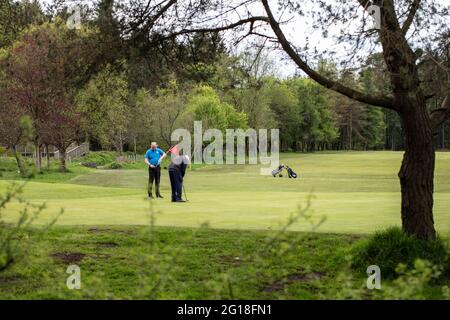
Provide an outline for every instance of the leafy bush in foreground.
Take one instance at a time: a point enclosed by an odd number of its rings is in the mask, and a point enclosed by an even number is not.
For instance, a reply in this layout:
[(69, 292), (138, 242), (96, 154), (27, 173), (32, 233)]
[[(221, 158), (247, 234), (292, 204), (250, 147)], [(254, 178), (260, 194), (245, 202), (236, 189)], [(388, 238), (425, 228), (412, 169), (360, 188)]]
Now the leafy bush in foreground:
[[(442, 275), (442, 267), (434, 265), (426, 260), (418, 259), (410, 267), (400, 263), (395, 269), (399, 277), (394, 280), (388, 280), (384, 281), (382, 275), (381, 290), (368, 290), (365, 281), (360, 282), (350, 273), (340, 273), (336, 278), (341, 285), (334, 294), (336, 299), (340, 300), (347, 299), (359, 300), (364, 299), (399, 300), (420, 300), (429, 299), (430, 294), (433, 290), (433, 299), (439, 299), (448, 300), (450, 296), (450, 290), (448, 285), (443, 285), (437, 281)], [(328, 298), (323, 295), (323, 299)]]
[(356, 244), (351, 253), (351, 267), (363, 273), (365, 273), (368, 266), (373, 265), (379, 266), (384, 278), (394, 278), (397, 274), (396, 269), (399, 264), (403, 264), (408, 267), (413, 267), (414, 263), (417, 259), (422, 259), (430, 262), (435, 265), (442, 266), (444, 274), (448, 273), (449, 269), (449, 250), (447, 245), (443, 239), (438, 237), (433, 240), (423, 240), (407, 234), (397, 227), (392, 227), (382, 231), (377, 232), (368, 238)]
[[(32, 224), (45, 208), (45, 204), (39, 205), (33, 204), (22, 199), (20, 195), (22, 194), (24, 185), (12, 184), (2, 196), (0, 193), (0, 273), (8, 269), (19, 260), (25, 258), (28, 251), (28, 247), (31, 243), (28, 234), (29, 229)], [(13, 223), (8, 224), (3, 221), (2, 214), (4, 210), (12, 201), (17, 201), (23, 205), (18, 219)], [(57, 217), (56, 217), (41, 229), (39, 233), (41, 234), (46, 231), (56, 222)]]

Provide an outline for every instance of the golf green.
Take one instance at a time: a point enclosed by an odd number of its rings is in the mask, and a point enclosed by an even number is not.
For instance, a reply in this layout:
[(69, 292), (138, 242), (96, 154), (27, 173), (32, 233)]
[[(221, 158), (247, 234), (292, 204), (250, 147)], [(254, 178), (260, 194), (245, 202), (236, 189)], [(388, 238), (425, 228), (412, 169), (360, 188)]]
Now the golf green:
[[(83, 174), (63, 183), (28, 182), (23, 197), (35, 203), (46, 203), (48, 208), (36, 222), (42, 224), (64, 207), (64, 213), (56, 223), (63, 225), (136, 225), (149, 224), (151, 206), (156, 214), (156, 224), (166, 226), (197, 227), (207, 222), (211, 228), (249, 229), (275, 229), (298, 211), (298, 205), (305, 206), (308, 196), (313, 195), (310, 212), (319, 218), (325, 215), (326, 221), (318, 230), (324, 232), (349, 233), (367, 233), (386, 226), (400, 224), (400, 201), (399, 182), (397, 176), (402, 156), (402, 152), (325, 152), (310, 154), (281, 154), (281, 162), (290, 166), (299, 174), (299, 180), (259, 175), (260, 166), (244, 165), (210, 165), (188, 172), (185, 181), (188, 203), (171, 203), (168, 173), (163, 169), (162, 184), (162, 193), (165, 198), (149, 201), (146, 197), (147, 171), (143, 170), (98, 170)], [(450, 231), (450, 153), (438, 152), (437, 157), (435, 188), (435, 227), (442, 233)], [(21, 205), (13, 202), (4, 211), (6, 221), (11, 221), (17, 218)], [(292, 226), (292, 230), (310, 230), (310, 224), (301, 219)], [(2, 180), (0, 184), (0, 192), (4, 190), (11, 181)]]

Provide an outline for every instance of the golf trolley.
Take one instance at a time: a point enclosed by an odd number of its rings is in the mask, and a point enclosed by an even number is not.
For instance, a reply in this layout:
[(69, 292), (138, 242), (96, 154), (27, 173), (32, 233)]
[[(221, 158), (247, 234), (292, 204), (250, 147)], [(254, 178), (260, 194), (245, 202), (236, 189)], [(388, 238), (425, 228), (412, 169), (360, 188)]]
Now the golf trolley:
[(283, 177), (282, 171), (284, 170), (282, 169), (286, 169), (288, 177), (289, 178), (297, 178), (298, 176), (289, 166), (282, 164), (280, 166), (272, 171), (272, 176), (274, 177), (278, 176), (279, 177)]

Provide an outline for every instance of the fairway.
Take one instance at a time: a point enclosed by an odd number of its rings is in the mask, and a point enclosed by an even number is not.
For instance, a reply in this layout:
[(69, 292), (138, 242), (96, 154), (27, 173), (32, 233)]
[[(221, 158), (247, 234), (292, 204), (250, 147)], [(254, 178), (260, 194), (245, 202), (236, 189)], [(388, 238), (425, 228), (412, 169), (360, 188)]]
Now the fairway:
[[(402, 156), (402, 152), (326, 152), (309, 154), (281, 154), (281, 162), (290, 166), (299, 174), (299, 179), (277, 178), (259, 175), (260, 166), (242, 165), (210, 165), (188, 172), (185, 181), (189, 203), (170, 203), (169, 182), (167, 171), (163, 169), (162, 184), (162, 193), (165, 198), (151, 201), (156, 217), (156, 225), (180, 227), (198, 227), (207, 222), (211, 228), (268, 230), (278, 228), (291, 214), (296, 213), (299, 205), (304, 206), (309, 195), (313, 195), (311, 212), (318, 216), (325, 216), (327, 221), (319, 228), (319, 232), (348, 233), (368, 233), (389, 225), (400, 225), (400, 188), (397, 176)], [(62, 183), (29, 182), (26, 186), (24, 196), (28, 200), (38, 203), (46, 203), (48, 208), (36, 222), (41, 223), (58, 213), (59, 208), (64, 208), (64, 213), (58, 220), (58, 225), (144, 225), (150, 222), (150, 201), (146, 199), (147, 171), (143, 170), (93, 170)], [(445, 234), (450, 228), (450, 153), (437, 153), (435, 188), (435, 224), (438, 231)], [(14, 202), (5, 209), (5, 219), (11, 221), (16, 218), (20, 205)], [(301, 219), (292, 226), (292, 230), (310, 230), (310, 225)], [(10, 182), (3, 180), (0, 184), (1, 193)]]

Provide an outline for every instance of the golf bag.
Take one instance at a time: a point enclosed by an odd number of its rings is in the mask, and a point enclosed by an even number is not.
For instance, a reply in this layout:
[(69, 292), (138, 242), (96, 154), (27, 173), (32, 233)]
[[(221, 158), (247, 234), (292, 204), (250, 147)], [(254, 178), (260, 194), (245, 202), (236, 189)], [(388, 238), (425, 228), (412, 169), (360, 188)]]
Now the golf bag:
[(289, 167), (286, 166), (288, 174), (288, 177), (291, 178), (297, 178), (297, 174)]
[(289, 178), (297, 178), (298, 176), (290, 167), (283, 164), (282, 164), (272, 171), (272, 176), (274, 177), (279, 176), (277, 177), (282, 177), (283, 175), (282, 173), (283, 169), (287, 169), (286, 170)]
[(285, 166), (282, 163), (280, 166), (272, 171), (272, 176), (274, 177), (278, 175), (280, 177), (282, 177), (282, 171)]

